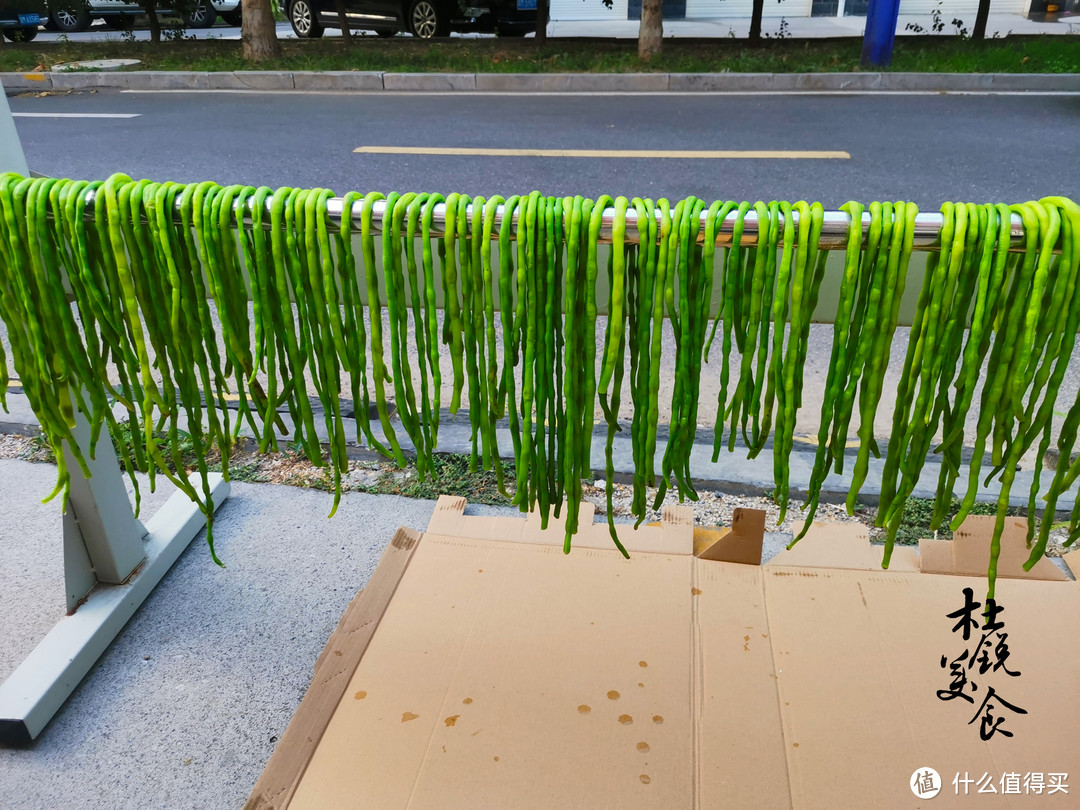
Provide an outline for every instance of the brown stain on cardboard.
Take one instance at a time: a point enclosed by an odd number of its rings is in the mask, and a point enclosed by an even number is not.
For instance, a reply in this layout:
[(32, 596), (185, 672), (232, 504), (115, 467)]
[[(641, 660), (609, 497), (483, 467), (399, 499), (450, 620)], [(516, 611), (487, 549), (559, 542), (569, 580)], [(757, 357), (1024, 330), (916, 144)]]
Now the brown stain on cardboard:
[(796, 748), (798, 748), (800, 744), (798, 743), (793, 743), (793, 747)]
[(483, 573), (484, 571), (484, 569), (478, 569), (478, 573)]
[(591, 707), (585, 704), (582, 704), (577, 707), (578, 712), (581, 714), (589, 714), (591, 711)]
[(358, 700), (362, 700), (366, 698), (368, 693), (364, 690), (359, 690), (354, 695), (354, 699)]
[(647, 785), (651, 783), (651, 777), (646, 774), (640, 774), (639, 779), (642, 783)]
[(343, 653), (339, 650), (334, 650), (334, 655), (339, 657), (343, 655)]
[(619, 723), (624, 725), (628, 725), (633, 723), (633, 719), (631, 715), (625, 714), (621, 714), (618, 719)]
[(642, 688), (646, 685), (642, 682), (638, 682), (637, 686), (641, 688)]
[(745, 634), (744, 639), (744, 652), (750, 652), (749, 642), (750, 640), (750, 636)]
[(473, 699), (471, 697), (467, 697), (461, 702), (465, 705), (468, 705), (472, 703), (473, 703)]
[(638, 662), (638, 666), (642, 668), (647, 668), (648, 666), (647, 662), (643, 660), (642, 660)]
[(402, 717), (401, 722), (404, 723), (418, 718), (420, 716), (412, 712), (407, 711), (402, 713)]
[(664, 722), (664, 718), (660, 715), (655, 715), (651, 718), (654, 724), (661, 724)]
[(692, 587), (691, 590), (691, 594), (694, 596), (700, 595), (702, 593), (701, 589), (700, 589), (696, 587)]
[(617, 690), (610, 690), (607, 694), (607, 699), (614, 701), (619, 699), (621, 695)]
[(391, 545), (395, 548), (403, 550), (409, 550), (417, 543), (417, 537), (411, 536), (408, 532), (399, 529), (392, 540)]
[(643, 753), (647, 753), (650, 751), (650, 747), (647, 742), (642, 741), (638, 743), (636, 747), (639, 752)]
[(455, 726), (458, 719), (459, 719), (460, 715), (453, 715), (445, 718), (444, 721), (446, 727), (451, 727)]
[(500, 760), (501, 759), (497, 756), (494, 756), (493, 759), (494, 762), (499, 762)]
[(481, 734), (482, 729), (478, 729), (478, 730), (474, 732), (469, 736), (473, 737), (477, 736), (480, 732)]
[(856, 583), (863, 603), (864, 607), (869, 607), (864, 593), (860, 583)]

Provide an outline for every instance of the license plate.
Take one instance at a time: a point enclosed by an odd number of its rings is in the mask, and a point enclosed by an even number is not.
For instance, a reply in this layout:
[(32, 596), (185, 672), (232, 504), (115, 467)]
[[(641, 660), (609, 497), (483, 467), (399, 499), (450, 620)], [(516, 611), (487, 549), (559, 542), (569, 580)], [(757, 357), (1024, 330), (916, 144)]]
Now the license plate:
[(517, 8), (519, 11), (528, 10), (537, 10), (537, 0), (517, 0)]
[(18, 14), (18, 23), (23, 26), (40, 25), (42, 22), (41, 16), (35, 12), (31, 14)]

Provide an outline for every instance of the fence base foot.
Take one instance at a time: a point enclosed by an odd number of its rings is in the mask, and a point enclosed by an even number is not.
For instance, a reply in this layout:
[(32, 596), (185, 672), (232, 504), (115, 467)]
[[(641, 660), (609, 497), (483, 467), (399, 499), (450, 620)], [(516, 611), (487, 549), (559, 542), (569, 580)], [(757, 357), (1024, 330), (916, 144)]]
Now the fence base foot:
[[(24, 661), (0, 686), (0, 744), (25, 744), (37, 737), (131, 617), (205, 524), (205, 519), (194, 503), (181, 493), (176, 493), (145, 525), (148, 534), (143, 538), (146, 558), (125, 583), (117, 585), (98, 584), (73, 613), (61, 619)], [(229, 496), (231, 486), (218, 473), (210, 477), (215, 509)]]

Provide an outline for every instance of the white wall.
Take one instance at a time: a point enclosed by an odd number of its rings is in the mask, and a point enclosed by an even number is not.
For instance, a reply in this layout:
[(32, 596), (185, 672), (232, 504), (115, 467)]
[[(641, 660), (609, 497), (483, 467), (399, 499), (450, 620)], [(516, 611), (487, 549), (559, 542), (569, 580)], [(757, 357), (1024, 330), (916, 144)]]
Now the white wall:
[(614, 0), (613, 8), (609, 9), (604, 6), (601, 0), (550, 0), (549, 17), (551, 21), (595, 20), (600, 21), (623, 21), (627, 19), (627, 0)]
[[(699, 18), (705, 19), (728, 18), (751, 18), (753, 0), (687, 0), (686, 5), (686, 19)], [(811, 16), (812, 0), (784, 0), (778, 4), (775, 0), (766, 0), (763, 9), (763, 17), (785, 17), (790, 18)]]
[[(606, 9), (600, 0), (550, 0), (550, 17), (552, 21), (592, 20), (599, 21), (623, 21), (627, 19), (627, 0), (614, 0), (613, 9)], [(686, 19), (750, 18), (751, 14), (752, 0), (686, 0)], [(969, 28), (973, 25), (979, 0), (943, 0), (941, 7), (942, 18), (948, 30), (953, 17), (960, 17)], [(810, 17), (812, 0), (785, 0), (781, 3), (767, 0), (764, 7), (764, 17)], [(929, 14), (937, 5), (938, 0), (901, 0), (900, 14)], [(992, 11), (997, 14), (1022, 14), (1027, 6), (1027, 0), (993, 0)]]
[[(979, 4), (978, 0), (943, 0), (941, 7), (942, 20), (946, 26), (946, 31), (952, 31), (951, 21), (954, 18), (961, 18), (970, 31), (974, 23)], [(938, 0), (901, 0), (900, 9), (900, 14), (930, 14), (938, 5)], [(1020, 14), (1024, 12), (1026, 4), (1024, 0), (993, 0), (991, 11), (996, 14)]]

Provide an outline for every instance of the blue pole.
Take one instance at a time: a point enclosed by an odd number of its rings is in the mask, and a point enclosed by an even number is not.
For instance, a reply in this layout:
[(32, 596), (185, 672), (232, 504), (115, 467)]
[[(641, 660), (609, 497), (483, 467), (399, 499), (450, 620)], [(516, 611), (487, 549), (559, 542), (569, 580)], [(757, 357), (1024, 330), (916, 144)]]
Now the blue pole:
[(870, 0), (868, 10), (861, 60), (864, 66), (887, 67), (891, 61), (899, 10), (900, 0)]

